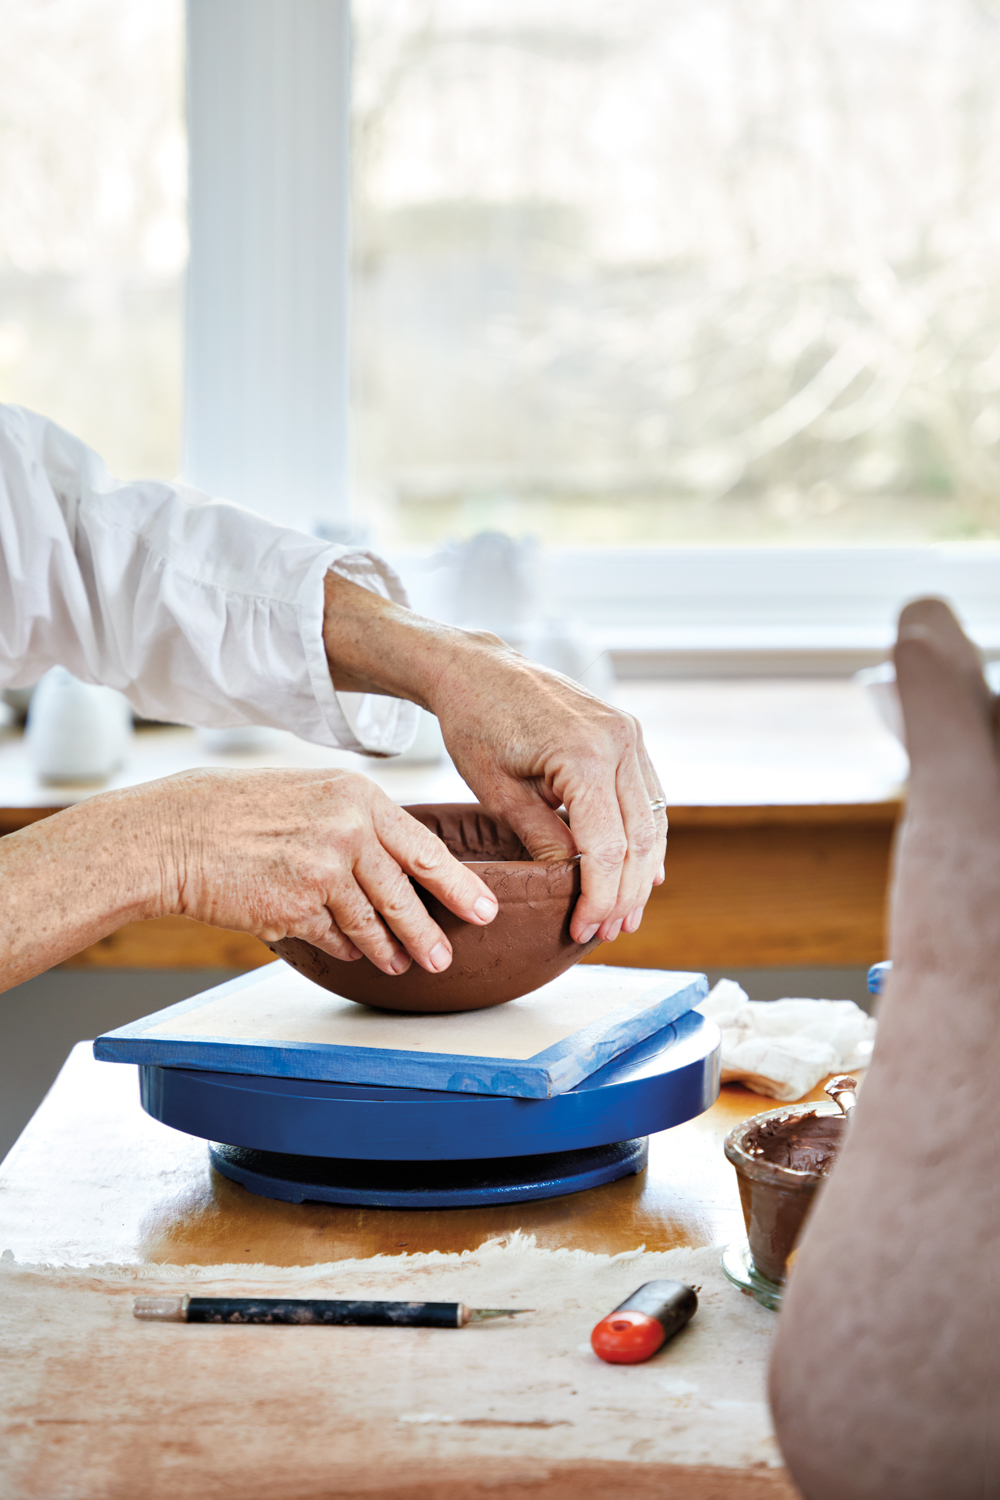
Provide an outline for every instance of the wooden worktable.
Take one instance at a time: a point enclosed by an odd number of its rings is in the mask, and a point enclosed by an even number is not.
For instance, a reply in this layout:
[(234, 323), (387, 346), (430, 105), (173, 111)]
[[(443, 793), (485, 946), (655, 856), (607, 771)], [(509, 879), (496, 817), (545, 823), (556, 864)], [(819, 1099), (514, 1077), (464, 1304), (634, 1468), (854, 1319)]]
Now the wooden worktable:
[[(718, 1245), (743, 1233), (735, 1176), (722, 1153), (722, 1140), (733, 1124), (773, 1103), (731, 1085), (705, 1116), (651, 1138), (649, 1169), (642, 1175), (572, 1196), (523, 1205), (444, 1211), (370, 1210), (314, 1204), (292, 1205), (255, 1197), (210, 1169), (205, 1143), (170, 1130), (141, 1112), (134, 1068), (93, 1062), (89, 1045), (81, 1042), (0, 1172), (0, 1248), (22, 1263), (114, 1268), (135, 1265), (312, 1265), (354, 1257), (473, 1250), (492, 1237), (518, 1229), (535, 1235), (541, 1248), (571, 1247), (606, 1253)], [(751, 1472), (627, 1463), (611, 1474), (586, 1468), (553, 1472), (529, 1489), (540, 1500), (566, 1500), (603, 1495), (610, 1484), (621, 1497), (671, 1496), (671, 1500), (792, 1500), (795, 1493), (782, 1470)], [(103, 1445), (127, 1441), (140, 1471), (145, 1444), (151, 1463), (162, 1462), (163, 1437), (152, 1409), (141, 1422), (131, 1418), (127, 1434), (98, 1432), (74, 1437), (95, 1476), (72, 1493), (72, 1500), (90, 1500), (105, 1493), (98, 1482)], [(379, 1487), (377, 1454), (372, 1457), (372, 1483), (355, 1493), (378, 1500), (466, 1500), (468, 1488)], [(483, 1495), (499, 1500), (530, 1493), (518, 1484), (508, 1484), (494, 1463)], [(322, 1500), (289, 1470), (282, 1493), (289, 1500)], [(52, 1328), (50, 1357), (58, 1366), (61, 1332)], [(163, 1393), (167, 1407), (183, 1399), (183, 1391)], [(183, 1443), (169, 1460), (183, 1472)], [(25, 1492), (15, 1500), (54, 1500)], [(331, 1483), (329, 1496), (345, 1494)], [(58, 1411), (44, 1420), (59, 1423)]]
[(651, 1137), (648, 1171), (584, 1193), (535, 1203), (446, 1210), (396, 1210), (285, 1203), (256, 1197), (211, 1169), (205, 1143), (152, 1120), (140, 1108), (135, 1068), (93, 1061), (89, 1042), (77, 1045), (53, 1088), (0, 1169), (0, 1249), (11, 1249), (19, 1262), (108, 1263), (306, 1265), (405, 1250), (461, 1252), (516, 1227), (536, 1235), (540, 1247), (568, 1247), (613, 1254), (644, 1244), (650, 1250), (724, 1243), (743, 1232), (735, 1175), (721, 1152), (724, 1136), (739, 1121), (775, 1104), (739, 1086), (726, 1086), (716, 1106), (699, 1118)]
[[(21, 1263), (80, 1266), (306, 1266), (373, 1256), (471, 1250), (516, 1228), (536, 1237), (538, 1246), (614, 1253), (719, 1245), (743, 1233), (735, 1178), (720, 1148), (730, 1127), (772, 1103), (732, 1085), (705, 1116), (652, 1138), (647, 1172), (588, 1192), (538, 1203), (445, 1211), (397, 1211), (282, 1203), (254, 1197), (210, 1169), (205, 1143), (167, 1129), (141, 1112), (133, 1068), (95, 1063), (82, 1043), (0, 1171), (0, 1248)], [(863, 693), (848, 682), (622, 684), (618, 700), (641, 719), (672, 808), (666, 884), (654, 894), (640, 932), (600, 952), (599, 961), (688, 968), (867, 963), (884, 956), (882, 925), (890, 849), (906, 759), (878, 723)], [(475, 1494), (487, 1500), (583, 1500), (608, 1494), (676, 1500), (794, 1500), (783, 1471), (690, 1468), (630, 1463), (552, 1467), (526, 1484), (491, 1464)], [(188, 730), (142, 731), (119, 784), (144, 780), (197, 764), (351, 765), (366, 772), (400, 803), (469, 798), (451, 766), (411, 767), (308, 747), (287, 737), (268, 755), (227, 759), (203, 753)], [(127, 927), (77, 957), (70, 966), (252, 967), (272, 957), (251, 939), (175, 918)], [(159, 1431), (156, 1409), (121, 1431), (75, 1432), (53, 1408), (38, 1431), (38, 1443), (72, 1442), (86, 1465), (71, 1500), (119, 1499), (100, 1477), (112, 1445), (127, 1444), (137, 1473), (167, 1468), (193, 1483), (183, 1434)], [(9, 832), (87, 794), (87, 788), (53, 791), (34, 780), (18, 736), (0, 738), (0, 833)], [(320, 1493), (290, 1466), (283, 1475), (282, 1499), (468, 1500), (468, 1482), (382, 1484), (376, 1453), (371, 1475), (355, 1488), (332, 1483)], [(46, 1358), (61, 1369), (61, 1332), (54, 1325)], [(185, 1390), (169, 1391), (171, 1409), (183, 1408)], [(26, 1491), (15, 1500), (53, 1500), (52, 1495)], [(215, 1474), (212, 1496), (230, 1493)]]
[[(600, 963), (695, 969), (868, 964), (885, 957), (884, 914), (891, 846), (906, 766), (904, 753), (879, 722), (865, 691), (850, 681), (737, 681), (725, 682), (621, 682), (615, 698), (641, 721), (670, 805), (670, 837), (665, 884), (653, 892), (640, 931), (598, 951)], [(191, 730), (140, 730), (129, 763), (111, 785), (131, 784), (197, 765), (349, 766), (370, 776), (399, 803), (472, 799), (450, 763), (428, 768), (376, 760), (304, 744), (288, 735), (266, 754), (220, 758), (200, 749)], [(271, 954), (252, 938), (173, 917), (123, 928), (70, 960), (70, 967), (250, 968), (271, 961)], [(44, 787), (33, 776), (20, 737), (9, 733), (0, 740), (0, 833), (12, 831), (94, 790)]]

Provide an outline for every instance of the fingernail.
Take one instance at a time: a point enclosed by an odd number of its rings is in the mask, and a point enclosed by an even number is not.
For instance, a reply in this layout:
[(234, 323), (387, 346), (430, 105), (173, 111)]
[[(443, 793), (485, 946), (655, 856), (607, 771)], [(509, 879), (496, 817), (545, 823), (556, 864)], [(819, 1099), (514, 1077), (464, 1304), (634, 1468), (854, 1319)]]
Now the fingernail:
[(623, 924), (623, 919), (618, 919), (609, 930), (606, 941), (611, 942), (615, 941), (620, 934)]
[(595, 935), (598, 929), (598, 924), (594, 924), (584, 929), (580, 936), (579, 941), (581, 944), (589, 942)]
[(624, 925), (627, 932), (631, 934), (637, 930), (641, 922), (644, 909), (643, 907), (638, 907), (629, 914)]
[(362, 957), (362, 951), (353, 945), (351, 945), (348, 950), (346, 957), (347, 961), (354, 961)]
[(393, 956), (390, 962), (390, 969), (393, 974), (398, 975), (403, 973), (409, 968), (411, 961), (410, 957), (404, 953), (400, 953)]
[(429, 960), (435, 971), (440, 972), (449, 966), (452, 958), (452, 953), (448, 945), (442, 940), (437, 943), (430, 953)]
[(484, 921), (492, 920), (498, 909), (498, 905), (497, 900), (483, 896), (476, 900), (473, 910), (479, 918)]

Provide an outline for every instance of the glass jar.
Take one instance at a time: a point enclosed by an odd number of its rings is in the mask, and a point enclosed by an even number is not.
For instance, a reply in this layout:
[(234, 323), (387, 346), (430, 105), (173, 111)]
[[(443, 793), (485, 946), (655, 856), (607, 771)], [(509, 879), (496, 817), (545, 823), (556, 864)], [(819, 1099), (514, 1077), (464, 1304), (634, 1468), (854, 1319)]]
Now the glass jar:
[(739, 1283), (767, 1306), (778, 1306), (791, 1256), (825, 1174), (778, 1165), (746, 1149), (749, 1137), (763, 1122), (792, 1120), (812, 1115), (840, 1115), (839, 1107), (831, 1101), (798, 1103), (758, 1114), (736, 1126), (727, 1137), (723, 1149), (736, 1171), (749, 1248), (748, 1264)]

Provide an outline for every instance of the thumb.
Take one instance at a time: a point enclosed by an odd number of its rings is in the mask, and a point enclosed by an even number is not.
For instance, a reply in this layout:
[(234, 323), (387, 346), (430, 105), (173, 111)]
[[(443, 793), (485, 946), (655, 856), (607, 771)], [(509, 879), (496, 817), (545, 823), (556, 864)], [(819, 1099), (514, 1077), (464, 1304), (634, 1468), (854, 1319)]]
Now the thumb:
[(513, 795), (510, 790), (496, 798), (490, 810), (518, 835), (534, 861), (549, 863), (574, 858), (579, 852), (572, 833), (566, 822), (538, 794), (522, 784)]

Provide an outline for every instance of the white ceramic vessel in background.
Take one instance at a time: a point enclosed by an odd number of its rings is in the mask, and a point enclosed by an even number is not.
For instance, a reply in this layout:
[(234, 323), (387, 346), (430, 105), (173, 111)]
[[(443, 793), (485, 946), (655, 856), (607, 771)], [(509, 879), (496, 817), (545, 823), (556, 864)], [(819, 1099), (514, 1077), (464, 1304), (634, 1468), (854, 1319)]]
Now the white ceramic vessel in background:
[(883, 724), (905, 748), (905, 736), (902, 710), (897, 687), (894, 664), (890, 662), (884, 662), (875, 667), (865, 668), (855, 673), (853, 680), (866, 689)]
[(132, 711), (126, 699), (114, 689), (80, 682), (62, 667), (54, 667), (39, 681), (30, 701), (25, 739), (28, 756), (39, 779), (48, 783), (99, 783), (108, 779), (124, 763), (132, 737)]
[(570, 677), (601, 697), (610, 697), (615, 687), (615, 675), (610, 656), (584, 625), (577, 621), (549, 615), (546, 608), (543, 556), (536, 541), (516, 538), (495, 532), (483, 532), (438, 554), (437, 565), (445, 570), (445, 580), (433, 612), (467, 628), (489, 630), (530, 659)]
[(529, 626), (519, 638), (509, 643), (532, 660), (577, 681), (598, 697), (609, 699), (614, 691), (616, 679), (610, 655), (602, 649), (585, 627), (570, 621), (558, 619), (544, 619)]
[(246, 754), (262, 753), (273, 749), (279, 741), (279, 731), (266, 726), (245, 725), (223, 728), (198, 728), (195, 733), (198, 744), (206, 752), (219, 755)]
[[(854, 674), (854, 681), (863, 686), (871, 697), (880, 718), (885, 726), (905, 748), (905, 727), (893, 661), (888, 661), (873, 667), (863, 669)], [(992, 692), (1000, 694), (1000, 661), (991, 661), (984, 666), (984, 676)]]

